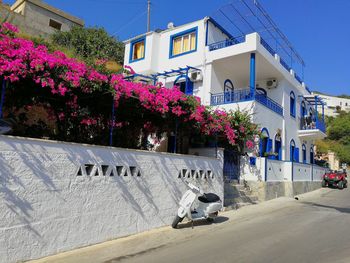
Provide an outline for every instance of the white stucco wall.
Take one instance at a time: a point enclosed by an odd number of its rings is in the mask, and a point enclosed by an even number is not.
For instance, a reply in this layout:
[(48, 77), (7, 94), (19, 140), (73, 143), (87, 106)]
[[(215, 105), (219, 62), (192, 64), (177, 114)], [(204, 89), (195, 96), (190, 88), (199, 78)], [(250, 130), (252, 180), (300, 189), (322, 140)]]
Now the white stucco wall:
[(325, 173), (326, 172), (326, 168), (320, 167), (316, 165), (313, 165), (313, 181), (322, 181), (322, 177)]
[(183, 179), (192, 181), (202, 186), (204, 190), (214, 192), (223, 198), (223, 173), (222, 160), (204, 157), (156, 153), (115, 148), (91, 146), (0, 136), (0, 245), (0, 262), (5, 263), (33, 259), (135, 233), (170, 224), (177, 210), (177, 203), (186, 189)]
[(312, 181), (312, 166), (308, 164), (298, 163), (293, 163), (293, 181)]
[(240, 178), (249, 181), (265, 181), (266, 162), (265, 159), (267, 158), (263, 158), (257, 157), (256, 160), (256, 165), (254, 166), (250, 165), (249, 157), (243, 156), (245, 157), (241, 157), (240, 166)]
[(283, 162), (275, 160), (269, 160), (268, 158), (267, 162), (266, 175), (266, 180), (269, 181), (281, 181), (290, 180), (289, 176), (288, 165), (287, 165)]

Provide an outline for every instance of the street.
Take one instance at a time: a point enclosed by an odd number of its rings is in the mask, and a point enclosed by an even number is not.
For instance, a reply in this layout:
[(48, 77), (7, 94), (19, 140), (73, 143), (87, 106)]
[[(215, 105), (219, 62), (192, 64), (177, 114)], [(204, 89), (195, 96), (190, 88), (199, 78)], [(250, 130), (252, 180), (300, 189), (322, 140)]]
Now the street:
[(285, 262), (350, 262), (350, 192), (347, 188), (343, 190), (333, 189), (321, 189), (314, 192), (298, 196), (299, 201), (291, 198), (281, 198), (233, 211), (222, 213), (214, 224), (204, 222), (195, 224), (193, 230), (191, 224), (184, 223), (176, 230), (165, 228), (127, 238), (117, 240), (113, 243), (86, 248), (38, 261), (36, 262), (61, 263), (97, 262), (112, 263), (121, 262), (125, 263), (144, 262), (252, 262)]

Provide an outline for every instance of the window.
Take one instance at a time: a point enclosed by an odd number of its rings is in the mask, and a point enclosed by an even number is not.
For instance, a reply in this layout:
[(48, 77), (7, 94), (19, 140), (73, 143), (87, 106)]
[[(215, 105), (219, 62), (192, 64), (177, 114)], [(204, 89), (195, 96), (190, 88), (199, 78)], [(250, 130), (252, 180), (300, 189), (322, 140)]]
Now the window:
[(171, 36), (170, 41), (170, 58), (175, 57), (193, 52), (195, 52), (197, 48), (197, 27)]
[(131, 41), (130, 56), (129, 63), (141, 60), (145, 58), (145, 38), (141, 38), (143, 39), (138, 39), (132, 42)]
[(290, 160), (291, 162), (295, 161), (296, 149), (294, 140), (291, 140), (290, 145)]
[(293, 91), (290, 94), (290, 115), (295, 118), (296, 116), (296, 104), (295, 95)]
[(61, 30), (62, 24), (54, 20), (50, 19), (49, 22), (49, 26), (58, 30)]

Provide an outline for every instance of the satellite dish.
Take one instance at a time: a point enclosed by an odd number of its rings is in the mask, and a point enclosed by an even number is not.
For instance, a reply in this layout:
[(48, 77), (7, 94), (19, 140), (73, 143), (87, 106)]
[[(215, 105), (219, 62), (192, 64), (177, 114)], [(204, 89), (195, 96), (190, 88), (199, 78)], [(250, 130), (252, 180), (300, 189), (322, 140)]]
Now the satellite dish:
[(171, 29), (175, 27), (173, 22), (169, 22), (167, 26), (168, 29)]
[(5, 134), (11, 131), (12, 129), (11, 125), (7, 122), (1, 119), (0, 120), (0, 135), (3, 134)]

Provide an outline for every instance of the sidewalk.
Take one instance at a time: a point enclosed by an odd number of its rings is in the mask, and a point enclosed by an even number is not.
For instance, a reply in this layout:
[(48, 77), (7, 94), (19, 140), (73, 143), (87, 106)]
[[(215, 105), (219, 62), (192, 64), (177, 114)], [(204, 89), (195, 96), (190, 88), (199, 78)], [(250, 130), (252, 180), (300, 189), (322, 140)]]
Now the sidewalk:
[[(135, 235), (110, 241), (95, 245), (55, 255), (38, 260), (30, 261), (30, 263), (113, 263), (126, 258), (146, 253), (150, 251), (165, 247), (175, 243), (179, 243), (201, 235), (219, 228), (220, 229), (228, 224), (237, 224), (251, 220), (258, 217), (270, 216), (275, 212), (287, 209), (298, 201), (292, 198), (281, 197), (277, 199), (272, 200), (255, 205), (243, 207), (238, 210), (233, 210), (220, 213), (216, 221), (211, 224), (205, 221), (195, 223), (193, 230), (191, 224), (181, 224), (180, 229), (173, 229), (170, 227), (164, 227)], [(299, 200), (306, 198), (311, 198), (321, 196), (323, 189), (304, 194), (299, 196)]]

